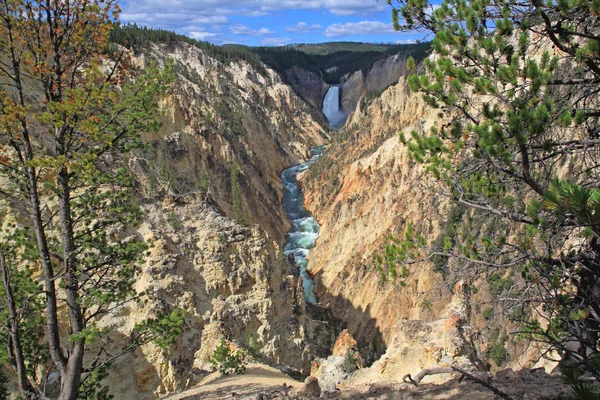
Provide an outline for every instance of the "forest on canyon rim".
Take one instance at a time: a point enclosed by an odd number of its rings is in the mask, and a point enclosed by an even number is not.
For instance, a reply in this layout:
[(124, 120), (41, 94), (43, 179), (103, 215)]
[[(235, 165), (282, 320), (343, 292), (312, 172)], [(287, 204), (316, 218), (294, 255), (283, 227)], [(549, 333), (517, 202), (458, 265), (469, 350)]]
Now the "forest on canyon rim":
[[(576, 381), (581, 376), (600, 379), (600, 209), (599, 166), (600, 4), (596, 1), (446, 0), (436, 7), (422, 0), (388, 1), (396, 29), (433, 31), (432, 54), (421, 62), (427, 48), (419, 47), (407, 62), (409, 89), (422, 95), (429, 107), (439, 110), (439, 122), (429, 132), (400, 132), (397, 139), (408, 149), (412, 162), (421, 166), (435, 182), (436, 194), (450, 202), (453, 211), (438, 238), (426, 237), (409, 223), (402, 235), (391, 236), (373, 264), (382, 281), (402, 285), (419, 264), (430, 262), (449, 280), (460, 275), (470, 290), (477, 290), (469, 284), (484, 274), (503, 298), (495, 299), (514, 327), (510, 334), (545, 345), (548, 356), (559, 357), (565, 375)], [(139, 135), (161, 129), (159, 103), (169, 95), (178, 73), (198, 82), (203, 80), (173, 61), (149, 62), (142, 69), (131, 51), (110, 41), (117, 37), (123, 46), (128, 32), (114, 27), (120, 10), (116, 1), (65, 1), (45, 2), (4, 0), (0, 16), (0, 199), (1, 203), (0, 285), (0, 361), (12, 374), (23, 398), (43, 398), (49, 376), (58, 376), (58, 399), (107, 398), (110, 390), (104, 382), (116, 360), (148, 342), (167, 350), (184, 333), (187, 310), (174, 306), (132, 325), (126, 345), (116, 350), (109, 337), (120, 332), (105, 325), (102, 319), (131, 303), (148, 301), (148, 294), (135, 286), (152, 246), (132, 230), (146, 218), (138, 188), (126, 156), (147, 150)], [(235, 46), (222, 48), (148, 30), (129, 37), (130, 46), (185, 41), (210, 55), (222, 65), (245, 61), (262, 76), (270, 76), (263, 62), (275, 69), (287, 69), (291, 53), (317, 74), (329, 67), (324, 58), (308, 60), (295, 50), (251, 49)], [(229, 181), (232, 218), (243, 226), (243, 204), (237, 165), (222, 178)], [(237, 114), (228, 128), (243, 140), (248, 123)], [(317, 179), (333, 160), (324, 155), (310, 175)], [(183, 226), (174, 212), (167, 216), (174, 231)], [(371, 68), (371, 53), (351, 68)], [(462, 216), (468, 214), (471, 221), (485, 219), (485, 224), (464, 223)], [(340, 143), (352, 128), (333, 135)], [(517, 273), (506, 291), (507, 273)], [(223, 103), (217, 111), (231, 113), (231, 107)], [(495, 347), (495, 355), (502, 360), (504, 348)], [(205, 120), (225, 118), (208, 112)], [(202, 191), (210, 193), (210, 176)], [(0, 388), (6, 391), (3, 372)], [(288, 268), (282, 259), (281, 274)]]

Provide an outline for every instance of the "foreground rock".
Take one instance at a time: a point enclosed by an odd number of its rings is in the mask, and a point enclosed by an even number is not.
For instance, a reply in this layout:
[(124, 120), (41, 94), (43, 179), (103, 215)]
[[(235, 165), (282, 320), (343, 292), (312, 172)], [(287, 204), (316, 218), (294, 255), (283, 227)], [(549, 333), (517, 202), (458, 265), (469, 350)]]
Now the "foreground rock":
[[(199, 386), (182, 393), (165, 397), (164, 400), (229, 399), (265, 400), (274, 399), (286, 400), (299, 399), (366, 399), (431, 400), (497, 400), (501, 398), (489, 389), (473, 381), (456, 377), (444, 384), (430, 384), (424, 383), (417, 388), (413, 385), (394, 381), (384, 381), (370, 384), (348, 385), (332, 390), (321, 391), (317, 380), (313, 378), (305, 384), (292, 380), (276, 370), (262, 365), (251, 365), (246, 374), (237, 376), (221, 376), (214, 374), (206, 378)], [(559, 375), (550, 375), (540, 369), (534, 370), (526, 369), (518, 372), (506, 371), (493, 377), (482, 374), (476, 375), (486, 382), (513, 399), (532, 400), (544, 400), (567, 399), (571, 389), (564, 384)]]
[(303, 384), (293, 380), (289, 377), (276, 369), (260, 364), (251, 364), (244, 375), (234, 375), (222, 376), (217, 372), (208, 376), (196, 387), (177, 394), (172, 394), (162, 398), (165, 400), (201, 400), (242, 399), (256, 399), (260, 396), (265, 399), (269, 396), (282, 396), (284, 398), (295, 389), (297, 389)]

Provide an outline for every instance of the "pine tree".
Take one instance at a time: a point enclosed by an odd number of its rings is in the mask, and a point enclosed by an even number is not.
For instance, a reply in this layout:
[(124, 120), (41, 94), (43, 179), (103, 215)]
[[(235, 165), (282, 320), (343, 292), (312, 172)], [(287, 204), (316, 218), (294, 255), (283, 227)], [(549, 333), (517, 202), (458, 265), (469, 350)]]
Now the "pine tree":
[(596, 20), (600, 5), (595, 1), (444, 0), (438, 7), (423, 0), (387, 1), (394, 6), (393, 19), (397, 29), (428, 29), (436, 34), (432, 44), (434, 55), (424, 62), (425, 72), (408, 77), (410, 89), (421, 92), (428, 105), (442, 112), (444, 121), (427, 133), (412, 132), (407, 142), (411, 155), (444, 185), (443, 194), (457, 204), (494, 219), (513, 234), (508, 237), (497, 232), (494, 237), (479, 237), (472, 231), (461, 237), (454, 232), (438, 244), (448, 244), (430, 250), (433, 256), (459, 259), (466, 274), (481, 273), (482, 267), (491, 270), (521, 269), (523, 279), (512, 307), (536, 310), (522, 320), (521, 331), (563, 353), (563, 364), (600, 375), (597, 367), (600, 323), (600, 189), (599, 185), (600, 109), (598, 90), (600, 82), (600, 26)]

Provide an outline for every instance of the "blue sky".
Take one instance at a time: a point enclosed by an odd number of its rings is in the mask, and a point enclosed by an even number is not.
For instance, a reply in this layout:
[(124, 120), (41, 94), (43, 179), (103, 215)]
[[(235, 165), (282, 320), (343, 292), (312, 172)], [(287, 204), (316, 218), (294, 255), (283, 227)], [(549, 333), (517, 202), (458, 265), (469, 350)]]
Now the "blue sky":
[(391, 22), (391, 8), (385, 0), (129, 0), (121, 3), (122, 10), (121, 21), (170, 30), (201, 40), (209, 41), (216, 44), (235, 43), (249, 45), (282, 45), (294, 43), (315, 43), (331, 41), (348, 41), (409, 43), (423, 38), (423, 34), (394, 32)]

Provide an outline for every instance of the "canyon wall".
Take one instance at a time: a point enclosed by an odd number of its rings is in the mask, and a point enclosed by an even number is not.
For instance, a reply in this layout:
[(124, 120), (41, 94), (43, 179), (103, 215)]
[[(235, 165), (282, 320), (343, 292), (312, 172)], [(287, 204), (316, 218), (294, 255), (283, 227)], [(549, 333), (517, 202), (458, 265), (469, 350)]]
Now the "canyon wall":
[(295, 66), (285, 71), (285, 78), (287, 83), (295, 90), (297, 94), (314, 107), (319, 110), (321, 110), (323, 106), (323, 100), (328, 89), (329, 89), (329, 85), (324, 82), (321, 77), (313, 72), (308, 71), (296, 66)]
[(107, 381), (116, 398), (144, 399), (179, 390), (199, 382), (211, 367), (207, 361), (222, 337), (243, 346), (255, 341), (260, 347), (261, 361), (299, 375), (308, 373), (312, 359), (326, 354), (333, 340), (330, 322), (312, 319), (305, 303), (298, 269), (282, 254), (281, 246), (290, 224), (281, 205), (282, 189), (280, 174), (282, 170), (307, 158), (311, 148), (327, 141), (323, 128), (313, 120), (305, 103), (270, 69), (263, 76), (241, 61), (224, 65), (193, 46), (179, 43), (171, 47), (156, 45), (135, 58), (140, 66), (152, 60), (162, 63), (173, 58), (177, 78), (171, 92), (160, 104), (164, 112), (163, 125), (159, 132), (143, 134), (145, 149), (132, 154), (128, 160), (146, 216), (142, 224), (130, 233), (146, 240), (151, 247), (136, 289), (147, 293), (148, 302), (126, 306), (102, 322), (118, 331), (114, 346), (125, 344), (135, 324), (176, 308), (186, 310), (183, 332), (175, 345), (163, 350), (151, 343), (118, 360)]
[[(405, 78), (401, 77), (398, 83), (386, 90), (377, 98), (364, 100), (366, 104), (357, 107), (324, 155), (305, 176), (303, 182), (307, 206), (321, 225), (320, 237), (315, 248), (309, 254), (309, 271), (315, 278), (316, 293), (320, 302), (331, 307), (334, 315), (342, 319), (349, 331), (359, 342), (368, 361), (378, 359), (372, 366), (355, 372), (349, 379), (354, 383), (396, 380), (409, 373), (414, 374), (425, 367), (456, 365), (479, 370), (495, 369), (509, 365), (522, 366), (531, 365), (535, 360), (536, 350), (507, 337), (509, 320), (493, 310), (496, 317), (482, 316), (483, 308), (497, 305), (490, 293), (497, 289), (485, 270), (475, 279), (462, 277), (460, 262), (453, 262), (441, 267), (432, 262), (416, 263), (392, 276), (377, 267), (376, 255), (384, 256), (391, 238), (401, 241), (409, 223), (431, 243), (450, 225), (467, 221), (472, 215), (467, 212), (460, 212), (439, 192), (440, 184), (427, 175), (422, 167), (410, 158), (408, 149), (402, 137), (408, 137), (411, 130), (422, 133), (443, 122), (437, 112), (425, 105), (420, 95), (411, 93), (408, 89)], [(506, 352), (507, 358), (494, 360), (489, 352), (494, 347)], [(509, 275), (497, 277), (505, 282), (511, 281)], [(489, 226), (484, 222), (477, 229), (484, 230)], [(432, 379), (443, 380), (448, 376), (438, 376)], [(321, 360), (319, 370), (328, 362)]]
[[(406, 61), (408, 54), (401, 53), (376, 61), (368, 71), (359, 70), (345, 75), (340, 82), (341, 90), (341, 105), (344, 112), (353, 112), (361, 96), (366, 93), (380, 92), (398, 81), (401, 75), (406, 74)], [(286, 83), (290, 85), (300, 97), (320, 111), (323, 106), (323, 99), (329, 87), (323, 80), (321, 76), (297, 66), (287, 69), (284, 73)], [(330, 67), (334, 69), (338, 67)]]
[[(176, 194), (198, 191), (208, 193), (226, 215), (250, 225), (257, 224), (275, 240), (281, 243), (290, 225), (280, 203), (283, 191), (279, 175), (284, 168), (297, 164), (310, 156), (310, 148), (326, 142), (327, 137), (322, 127), (311, 118), (308, 107), (274, 71), (268, 69), (264, 77), (242, 61), (225, 66), (193, 46), (181, 44), (172, 49), (157, 45), (148, 53), (140, 57), (141, 63), (156, 59), (163, 63), (169, 58), (173, 59), (178, 78), (170, 95), (161, 102), (165, 112), (161, 131), (142, 136), (149, 149), (130, 162), (132, 169), (140, 172), (140, 192), (150, 197), (159, 191)], [(232, 198), (232, 191), (242, 195)]]
[(360, 70), (342, 79), (341, 88), (342, 91), (341, 102), (342, 109), (347, 112), (352, 112), (356, 107), (361, 96), (368, 93), (381, 92), (389, 86), (398, 82), (399, 78), (407, 73), (406, 66), (407, 55), (397, 54), (381, 60), (374, 63), (373, 67), (366, 73)]

